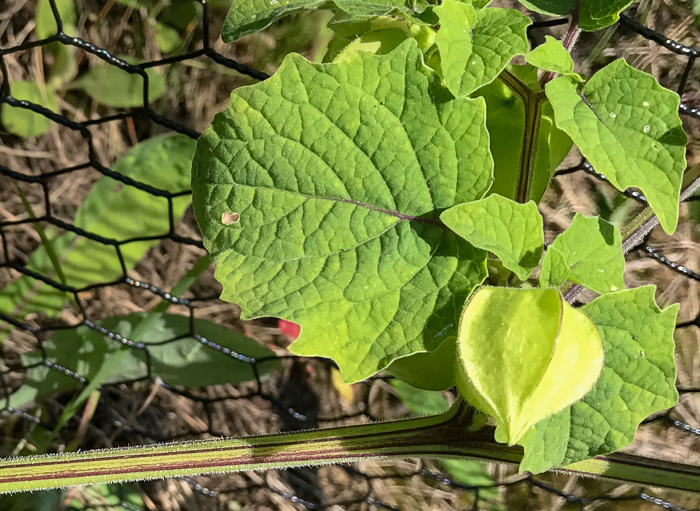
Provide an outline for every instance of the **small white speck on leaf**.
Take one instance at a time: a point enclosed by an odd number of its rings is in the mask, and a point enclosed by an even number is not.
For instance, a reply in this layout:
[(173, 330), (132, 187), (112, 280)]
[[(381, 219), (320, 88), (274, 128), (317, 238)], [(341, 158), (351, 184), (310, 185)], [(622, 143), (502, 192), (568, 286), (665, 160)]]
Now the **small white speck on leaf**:
[(609, 114), (611, 118), (616, 118), (616, 114), (611, 112), (610, 114)]
[(644, 133), (650, 133), (648, 132), (652, 129), (651, 128), (649, 125), (645, 125), (643, 129)]
[(647, 107), (651, 104), (647, 101), (644, 101), (643, 104), (644, 107)]
[(230, 225), (238, 222), (240, 218), (240, 213), (236, 212), (235, 213), (223, 212), (221, 220), (224, 225)]

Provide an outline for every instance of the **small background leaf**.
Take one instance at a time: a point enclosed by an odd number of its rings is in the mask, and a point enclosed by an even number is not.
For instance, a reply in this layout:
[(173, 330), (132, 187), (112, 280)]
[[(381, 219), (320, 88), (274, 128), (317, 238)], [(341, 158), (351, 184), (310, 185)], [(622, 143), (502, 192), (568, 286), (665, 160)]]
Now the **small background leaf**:
[[(148, 346), (153, 374), (171, 385), (202, 386), (229, 383), (233, 384), (256, 379), (251, 364), (211, 348), (188, 336), (189, 328), (189, 317), (162, 314), (141, 337)], [(74, 371), (89, 380), (94, 378), (111, 355), (124, 349), (121, 343), (85, 326), (81, 326), (75, 330), (59, 330), (55, 332), (50, 343), (45, 343), (46, 355), (51, 361)], [(8, 397), (12, 407), (19, 407), (47, 395), (78, 388), (82, 385), (77, 380), (41, 365), (27, 369), (26, 378), (22, 386)], [(195, 320), (195, 330), (202, 336), (223, 347), (249, 357), (260, 358), (274, 355), (272, 351), (236, 331), (202, 320)], [(118, 368), (105, 377), (104, 383), (144, 378), (148, 375), (145, 350), (128, 349)], [(155, 313), (138, 313), (129, 315), (107, 318), (95, 323), (128, 339), (140, 323), (151, 317)], [(41, 362), (43, 353), (36, 351), (22, 355), (22, 362), (26, 367)], [(270, 361), (259, 365), (258, 370), (262, 376), (280, 367), (279, 361)], [(177, 341), (161, 344), (165, 341), (182, 336)]]
[[(75, 222), (76, 226), (102, 236), (122, 240), (143, 236), (159, 236), (169, 230), (167, 199), (157, 197), (108, 177), (102, 177), (92, 188), (76, 213)], [(196, 145), (195, 141), (181, 134), (151, 139), (133, 147), (122, 160), (113, 165), (112, 170), (158, 188), (176, 191), (190, 188), (190, 166)], [(56, 230), (48, 227), (45, 231), (52, 236), (51, 246), (60, 259), (60, 264), (68, 285), (79, 287), (118, 278), (122, 272), (114, 247), (98, 243), (71, 233), (56, 236)], [(52, 316), (59, 314), (67, 300), (66, 294), (33, 278), (22, 276), (0, 291), (0, 311), (13, 317), (22, 318), (33, 311)], [(28, 258), (27, 268), (57, 279), (51, 260), (45, 247), (41, 246)], [(127, 243), (121, 248), (127, 268), (132, 268), (148, 249), (158, 241)], [(173, 199), (173, 214), (176, 221), (183, 214), (190, 201), (189, 195)], [(129, 218), (129, 222), (115, 222), (115, 218)]]
[[(50, 129), (52, 121), (42, 115), (23, 108), (15, 107), (5, 103), (1, 107), (1, 118), (3, 126), (12, 134), (22, 137), (29, 137), (40, 136)], [(58, 108), (58, 101), (54, 93), (49, 89), (34, 82), (24, 81), (10, 83), (10, 94), (18, 100), (24, 100), (32, 102), (56, 112)]]
[[(138, 74), (132, 74), (113, 65), (101, 61), (91, 67), (89, 71), (74, 82), (74, 86), (81, 88), (91, 97), (104, 105), (119, 108), (129, 108), (143, 106), (144, 100), (143, 95), (144, 79)], [(148, 97), (149, 101), (154, 101), (165, 93), (166, 85), (164, 77), (154, 68), (145, 70), (149, 80), (149, 92)], [(123, 60), (136, 65), (139, 60), (123, 56)]]
[[(38, 0), (36, 10), (36, 21), (35, 30), (37, 39), (45, 39), (57, 33), (57, 26), (50, 4), (49, 0)], [(65, 30), (67, 26), (75, 26), (76, 22), (76, 14), (73, 0), (56, 0), (56, 5)]]

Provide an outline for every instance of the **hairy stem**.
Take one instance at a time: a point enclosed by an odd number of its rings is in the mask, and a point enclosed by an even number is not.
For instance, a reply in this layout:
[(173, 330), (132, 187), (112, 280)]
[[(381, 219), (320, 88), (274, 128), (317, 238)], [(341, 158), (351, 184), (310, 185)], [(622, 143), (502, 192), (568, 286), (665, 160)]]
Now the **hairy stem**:
[[(562, 44), (566, 50), (570, 52), (573, 47), (576, 43), (580, 35), (581, 31), (579, 27), (579, 12), (577, 8), (571, 15), (571, 19), (567, 33), (562, 41)], [(549, 71), (543, 74), (540, 81), (542, 88), (554, 78), (555, 72)]]
[(540, 127), (541, 113), (541, 105), (546, 98), (543, 92), (536, 93), (523, 83), (514, 75), (505, 69), (499, 77), (503, 83), (522, 99), (525, 112), (525, 125), (520, 158), (520, 166), (516, 191), (514, 200), (519, 203), (525, 203), (530, 200), (532, 181), (534, 176), (537, 153), (537, 145)]
[[(374, 424), (235, 439), (186, 442), (11, 459), (0, 461), (0, 493), (47, 489), (76, 485), (143, 480), (168, 477), (265, 469), (274, 469), (355, 462), (360, 460), (413, 457), (444, 458), (472, 458), (505, 463), (520, 463), (523, 449), (496, 443), (493, 439), (493, 429), (487, 428), (471, 431), (473, 409), (459, 400), (451, 409), (441, 415)], [(615, 454), (573, 464), (559, 470), (669, 488), (700, 491), (700, 467), (660, 461), (636, 456)]]

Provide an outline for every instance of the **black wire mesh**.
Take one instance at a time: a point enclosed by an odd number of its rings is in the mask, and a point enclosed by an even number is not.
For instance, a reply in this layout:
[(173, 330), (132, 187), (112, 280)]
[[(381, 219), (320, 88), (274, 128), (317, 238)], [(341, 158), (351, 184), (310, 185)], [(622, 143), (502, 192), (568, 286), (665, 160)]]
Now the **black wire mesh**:
[[(20, 219), (1, 218), (0, 233), (3, 257), (0, 264), (6, 283), (23, 274), (71, 297), (74, 322), (40, 317), (15, 317), (7, 311), (0, 312), (0, 319), (12, 328), (11, 336), (21, 332), (42, 355), (34, 365), (23, 364), (4, 344), (0, 381), (5, 433), (16, 446), (24, 445), (21, 435), (37, 429), (52, 432), (67, 399), (56, 400), (54, 413), (14, 408), (8, 397), (30, 369), (41, 366), (75, 380), (83, 387), (90, 382), (73, 368), (51, 359), (46, 348), (56, 332), (84, 327), (104, 335), (109, 341), (144, 353), (148, 372), (141, 377), (101, 386), (102, 397), (91, 425), (93, 448), (236, 434), (236, 430), (222, 426), (220, 407), (245, 401), (279, 419), (266, 421), (273, 427), (289, 430), (357, 420), (374, 420), (387, 416), (377, 396), (385, 380), (382, 376), (363, 382), (352, 405), (341, 407), (320, 403), (324, 398), (309, 382), (309, 372), (331, 379), (332, 364), (324, 360), (285, 357), (279, 348), (275, 357), (254, 358), (234, 351), (198, 333), (195, 320), (203, 304), (217, 303), (215, 287), (201, 285), (183, 297), (140, 279), (123, 254), (124, 246), (149, 240), (168, 243), (168, 247), (186, 246), (195, 254), (203, 255), (201, 239), (179, 230), (182, 224), (174, 214), (173, 201), (192, 192), (157, 188), (112, 169), (99, 158), (92, 129), (116, 123), (137, 122), (150, 126), (146, 132), (171, 131), (196, 139), (200, 133), (177, 120), (158, 113), (150, 102), (148, 69), (175, 65), (202, 58), (258, 81), (269, 75), (218, 53), (212, 45), (210, 5), (204, 0), (193, 0), (200, 8), (198, 32), (202, 48), (159, 59), (134, 64), (85, 39), (67, 34), (55, 0), (49, 1), (58, 30), (52, 37), (0, 48), (0, 103), (37, 113), (77, 134), (86, 142), (86, 159), (83, 163), (42, 173), (0, 165), (3, 190), (20, 182), (40, 187), (44, 214)], [(435, 464), (418, 462), (409, 469), (379, 473), (356, 467), (335, 467), (332, 475), (354, 490), (349, 494), (318, 491), (319, 474), (308, 470), (291, 471), (285, 476), (290, 492), (271, 480), (274, 471), (261, 475), (238, 475), (225, 478), (182, 478), (195, 492), (218, 503), (261, 492), (307, 509), (351, 508), (366, 509), (402, 509), (376, 497), (375, 485), (389, 478), (402, 485), (419, 478), (423, 483), (445, 492), (464, 493), (472, 510), (488, 505), (484, 493), (491, 487), (508, 488), (519, 487), (560, 497), (563, 502), (582, 509), (588, 505), (629, 501), (652, 504), (671, 510), (682, 509), (670, 502), (639, 489), (626, 489), (621, 495), (612, 490), (596, 496), (578, 497), (572, 488), (558, 489), (559, 480), (528, 476), (505, 478), (494, 485), (468, 485), (435, 470)], [(11, 96), (7, 59), (10, 55), (56, 43), (77, 48), (142, 80), (142, 106), (81, 120)], [(131, 339), (100, 326), (99, 319), (110, 312), (110, 304), (100, 303), (106, 290), (127, 288), (142, 302), (156, 298), (170, 303), (189, 318), (189, 330), (159, 342), (159, 346), (186, 338), (250, 366), (254, 381), (235, 388), (185, 388), (164, 382), (151, 368), (148, 342)], [(54, 181), (87, 169), (167, 201), (169, 230), (158, 235), (117, 239), (105, 237), (64, 220), (56, 212)], [(69, 286), (53, 276), (32, 270), (14, 245), (13, 228), (43, 225), (113, 248), (122, 274), (117, 278), (80, 287)], [(146, 402), (173, 400), (186, 401), (201, 414), (197, 420), (185, 420), (180, 432), (119, 412), (124, 388), (149, 395)], [(677, 90), (682, 96), (700, 50), (678, 43), (624, 15), (620, 25), (673, 52), (686, 62)], [(632, 257), (646, 256), (691, 280), (700, 282), (698, 271), (672, 261), (646, 242), (640, 245)], [(687, 424), (671, 410), (648, 420), (696, 438), (700, 433), (697, 425)], [(558, 171), (557, 176), (583, 171), (603, 182), (607, 180), (583, 160), (579, 165)], [(260, 371), (265, 364), (282, 362), (285, 376), (265, 379)], [(700, 109), (682, 102), (679, 112), (688, 118), (700, 120)], [(65, 438), (79, 426), (80, 419), (76, 414), (57, 434)], [(692, 319), (678, 324), (677, 329), (691, 329), (700, 327), (700, 310)], [(565, 23), (566, 19), (534, 23), (533, 31)], [(679, 386), (679, 393), (698, 395), (698, 384)], [(638, 192), (630, 189), (623, 194), (644, 204), (647, 200)], [(272, 331), (272, 323), (263, 321), (258, 326), (264, 331)], [(122, 498), (120, 505), (126, 509), (138, 509)], [(17, 140), (4, 134), (3, 138), (9, 147)], [(596, 493), (595, 487), (586, 486), (587, 493)]]

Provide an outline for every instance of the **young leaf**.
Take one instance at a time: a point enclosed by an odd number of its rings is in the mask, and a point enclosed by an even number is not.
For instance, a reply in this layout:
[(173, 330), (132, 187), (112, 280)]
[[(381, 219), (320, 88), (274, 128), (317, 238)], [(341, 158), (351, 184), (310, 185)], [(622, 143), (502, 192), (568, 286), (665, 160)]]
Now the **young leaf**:
[(559, 40), (552, 37), (546, 34), (544, 43), (525, 55), (525, 59), (529, 64), (542, 69), (555, 72), (565, 76), (574, 74), (574, 64), (570, 54)]
[[(94, 185), (77, 211), (75, 218), (76, 226), (104, 237), (125, 240), (136, 237), (162, 235), (169, 230), (169, 208), (167, 200), (104, 176)], [(183, 134), (153, 138), (131, 148), (125, 157), (111, 167), (114, 171), (154, 187), (176, 191), (187, 190), (190, 186), (190, 169), (196, 142)], [(68, 284), (77, 287), (116, 279), (123, 273), (114, 246), (101, 244), (70, 232), (51, 239), (53, 250), (61, 259), (60, 264)], [(33, 311), (53, 316), (59, 314), (66, 300), (65, 293), (28, 276), (22, 276), (0, 291), (0, 311), (13, 317), (22, 318)], [(29, 258), (26, 266), (32, 270), (57, 279), (49, 255), (44, 247), (39, 247)], [(156, 245), (158, 241), (144, 241), (125, 244), (121, 249), (127, 268), (132, 268), (148, 249)], [(174, 198), (172, 212), (174, 220), (179, 219), (191, 201), (188, 196)], [(127, 216), (131, 219), (127, 222), (115, 222), (115, 218)]]
[(269, 26), (274, 22), (283, 17), (298, 11), (317, 9), (331, 4), (345, 12), (355, 16), (373, 17), (387, 14), (398, 8), (405, 8), (406, 4), (405, 0), (261, 0), (237, 0), (232, 6), (225, 20), (222, 30), (222, 39), (226, 42), (232, 42), (245, 35), (259, 31)]
[[(144, 80), (140, 75), (130, 73), (106, 62), (100, 62), (74, 82), (75, 86), (81, 88), (91, 97), (101, 104), (117, 108), (129, 108), (143, 106), (144, 102), (143, 94)], [(154, 101), (166, 92), (166, 85), (164, 77), (153, 68), (148, 68), (146, 72), (149, 84), (148, 99)], [(124, 57), (124, 60), (132, 64), (137, 64), (138, 60)]]
[[(29, 137), (40, 136), (50, 129), (52, 121), (42, 115), (23, 108), (2, 104), (1, 109), (1, 118), (3, 126), (12, 134), (22, 137)], [(10, 83), (10, 94), (18, 100), (26, 100), (54, 111), (58, 110), (58, 102), (54, 93), (46, 87), (40, 87), (36, 82), (22, 81)]]
[[(217, 278), (223, 283), (223, 298), (240, 304), (243, 317), (278, 316), (301, 324), (301, 335), (291, 348), (297, 354), (327, 356), (338, 362), (345, 381), (352, 382), (371, 376), (397, 359), (417, 352), (434, 351), (444, 341), (455, 338), (458, 312), (471, 291), (485, 277), (485, 253), (460, 240), (437, 219), (438, 210), (482, 197), (490, 183), (492, 165), (484, 119), (484, 100), (443, 98), (438, 102), (430, 95), (434, 75), (423, 66), (417, 43), (409, 39), (385, 57), (360, 52), (343, 62), (315, 66), (296, 54), (286, 58), (276, 75), (260, 84), (234, 90), (229, 108), (217, 116), (199, 142), (193, 168), (194, 207), (206, 247), (217, 261)], [(221, 215), (236, 212), (241, 220), (225, 226)]]
[[(150, 329), (142, 335), (143, 343), (147, 345), (153, 374), (171, 385), (202, 386), (229, 383), (234, 384), (255, 379), (252, 365), (246, 361), (212, 348), (187, 335), (190, 327), (188, 317), (164, 314), (159, 316)], [(85, 326), (81, 326), (75, 330), (58, 330), (44, 347), (49, 360), (74, 371), (89, 380), (94, 378), (111, 355), (126, 349), (121, 343)], [(81, 384), (75, 379), (40, 364), (42, 357), (41, 350), (21, 355), (24, 366), (36, 366), (28, 369), (23, 385), (8, 398), (12, 407), (20, 407), (41, 397), (58, 392), (79, 388)], [(269, 349), (235, 331), (204, 320), (195, 320), (194, 327), (197, 333), (224, 348), (247, 357), (260, 358), (274, 355)], [(118, 368), (106, 377), (104, 383), (112, 383), (124, 380), (148, 377), (146, 351), (130, 347), (124, 359), (120, 361)], [(124, 316), (111, 317), (95, 323), (128, 339), (137, 325), (148, 318), (149, 313), (137, 313)], [(279, 368), (279, 362), (259, 364), (257, 369), (260, 375), (266, 375), (272, 370)], [(172, 342), (162, 342), (182, 337)]]
[(682, 177), (685, 166), (685, 148), (687, 141), (678, 113), (679, 95), (661, 87), (652, 76), (634, 69), (621, 58), (597, 72), (580, 91), (574, 81), (566, 77), (556, 79), (546, 85), (546, 93), (554, 109), (557, 126), (567, 133), (598, 172), (605, 174), (613, 185), (621, 191), (629, 187), (639, 188), (645, 195), (665, 231), (671, 234), (675, 229), (678, 217), (678, 204)]
[(592, 31), (599, 30), (615, 23), (619, 18), (619, 13), (630, 5), (634, 0), (608, 0), (604, 1), (598, 0), (519, 0), (523, 5), (536, 12), (558, 16), (572, 14), (578, 7), (579, 11), (579, 25), (583, 30)]
[(603, 349), (600, 333), (588, 317), (565, 302), (558, 291), (553, 289), (525, 289), (484, 287), (474, 293), (465, 307), (460, 323), (456, 372), (458, 388), (467, 401), (481, 411), (493, 417), (497, 423), (496, 439), (511, 445), (518, 442), (537, 422), (569, 406), (584, 396), (593, 386), (600, 375), (603, 364)]
[(602, 334), (605, 351), (605, 365), (600, 378), (592, 390), (579, 402), (536, 425), (533, 432), (524, 438), (525, 455), (519, 470), (536, 473), (621, 449), (633, 441), (639, 423), (649, 415), (675, 405), (679, 398), (675, 387), (676, 375), (673, 334), (679, 305), (660, 310), (654, 303), (654, 286), (645, 287), (603, 295), (583, 307), (583, 311), (593, 320)]
[(455, 0), (445, 0), (435, 11), (440, 20), (441, 27), (436, 36), (436, 43), (440, 51), (440, 65), (446, 86), (455, 97), (466, 96), (475, 90), (493, 81), (513, 57), (528, 51), (527, 28), (531, 23), (530, 19), (513, 9), (487, 8), (477, 11), (470, 2), (466, 3)]
[(567, 280), (577, 283), (601, 294), (624, 289), (623, 277), (625, 265), (620, 231), (611, 224), (597, 217), (586, 217), (580, 214), (576, 214), (570, 227), (556, 238), (546, 251), (541, 270), (540, 283), (542, 287), (559, 286)]
[(506, 267), (514, 272), (523, 281), (529, 277), (532, 271), (539, 263), (544, 244), (543, 233), (543, 221), (536, 205), (532, 200), (525, 204), (520, 204), (499, 195), (492, 195), (481, 200), (454, 206), (441, 214), (440, 218), (449, 228), (478, 248), (490, 251), (500, 259)]

